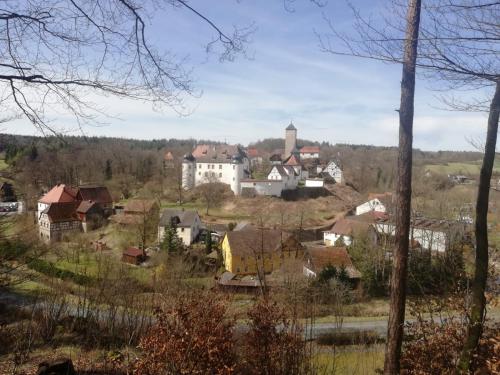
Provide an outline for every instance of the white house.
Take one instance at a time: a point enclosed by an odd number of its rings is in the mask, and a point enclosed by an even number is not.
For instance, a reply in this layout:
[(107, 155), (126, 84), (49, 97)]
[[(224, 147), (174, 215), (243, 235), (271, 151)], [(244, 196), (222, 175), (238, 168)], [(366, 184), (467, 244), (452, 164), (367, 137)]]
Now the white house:
[(162, 241), (165, 235), (165, 228), (170, 225), (175, 225), (177, 234), (186, 246), (191, 245), (198, 236), (201, 228), (202, 224), (197, 211), (193, 210), (166, 209), (163, 212), (160, 219), (158, 229), (158, 242)]
[[(411, 220), (409, 239), (416, 242), (424, 249), (439, 252), (444, 252), (450, 248), (455, 243), (461, 240), (465, 231), (465, 224), (452, 221), (419, 218)], [(392, 236), (395, 236), (395, 224), (390, 221), (386, 220), (375, 223), (375, 229), (380, 233)]]
[(332, 178), (333, 178), (335, 182), (339, 184), (343, 184), (344, 183), (343, 172), (339, 165), (333, 161), (330, 161), (327, 165), (321, 172), (322, 172), (328, 175)]
[(293, 167), (284, 165), (274, 165), (271, 169), (268, 175), (268, 180), (273, 180), (282, 181), (283, 185), (283, 190), (291, 190), (296, 189), (299, 181), (300, 176), (297, 173)]
[(389, 211), (392, 200), (392, 193), (388, 192), (389, 193), (377, 194), (369, 194), (367, 201), (360, 205), (356, 206), (356, 215), (361, 215), (371, 211), (386, 213)]
[(305, 159), (319, 159), (319, 156), (320, 150), (319, 146), (303, 146), (299, 151), (300, 158), (304, 160)]
[(182, 187), (187, 190), (199, 185), (210, 182), (220, 182), (229, 185), (235, 195), (239, 195), (241, 190), (241, 180), (250, 177), (250, 167), (248, 158), (246, 154), (239, 146), (233, 145), (198, 145), (191, 154), (184, 155), (182, 166)]

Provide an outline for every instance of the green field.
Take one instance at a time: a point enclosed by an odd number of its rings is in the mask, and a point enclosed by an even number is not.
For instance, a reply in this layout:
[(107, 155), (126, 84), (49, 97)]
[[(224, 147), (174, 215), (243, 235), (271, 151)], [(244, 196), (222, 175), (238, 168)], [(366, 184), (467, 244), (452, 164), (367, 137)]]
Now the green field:
[[(479, 174), (481, 165), (482, 162), (478, 160), (473, 162), (454, 162), (442, 164), (429, 164), (425, 166), (425, 170), (427, 170), (433, 173), (448, 175), (449, 174), (478, 175)], [(496, 158), (494, 166), (494, 173), (500, 173), (500, 158)]]

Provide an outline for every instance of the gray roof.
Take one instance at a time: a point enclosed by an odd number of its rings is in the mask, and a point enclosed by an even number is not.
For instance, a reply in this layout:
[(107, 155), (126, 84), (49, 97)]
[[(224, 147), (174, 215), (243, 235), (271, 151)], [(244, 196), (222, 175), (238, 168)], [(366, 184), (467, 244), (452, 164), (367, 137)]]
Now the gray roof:
[(297, 130), (295, 126), (294, 126), (292, 122), (287, 126), (286, 130)]
[(192, 154), (196, 161), (202, 163), (241, 163), (247, 156), (243, 149), (237, 145), (230, 145), (222, 144), (220, 145), (199, 145), (193, 150)]
[(160, 219), (159, 226), (164, 227), (170, 224), (173, 218), (178, 218), (178, 222), (176, 225), (179, 227), (190, 227), (194, 224), (196, 216), (198, 217), (197, 211), (193, 210), (169, 209), (163, 211)]

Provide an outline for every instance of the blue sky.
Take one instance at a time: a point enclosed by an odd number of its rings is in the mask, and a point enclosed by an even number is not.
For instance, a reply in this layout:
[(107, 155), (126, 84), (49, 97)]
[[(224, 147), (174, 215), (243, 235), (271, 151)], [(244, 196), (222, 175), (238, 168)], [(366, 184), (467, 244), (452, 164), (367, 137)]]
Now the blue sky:
[[(298, 129), (300, 138), (337, 143), (396, 145), (398, 120), (396, 109), (399, 105), (401, 67), (376, 62), (328, 54), (320, 51), (317, 37), (314, 32), (323, 33), (328, 32), (323, 12), (340, 28), (348, 30), (352, 22), (352, 18), (343, 0), (331, 0), (325, 8), (319, 9), (307, 0), (295, 0), (293, 13), (285, 11), (281, 0), (193, 0), (189, 3), (202, 12), (224, 29), (231, 30), (233, 24), (244, 26), (255, 22), (256, 30), (246, 51), (251, 58), (239, 57), (233, 62), (220, 63), (216, 55), (207, 55), (203, 49), (213, 34), (212, 30), (185, 9), (175, 9), (150, 24), (150, 36), (158, 47), (168, 49), (178, 56), (188, 56), (187, 68), (192, 68), (195, 88), (203, 95), (186, 99), (191, 115), (182, 117), (168, 108), (157, 112), (150, 104), (112, 98), (95, 98), (111, 117), (104, 119), (106, 125), (85, 128), (85, 134), (147, 139), (158, 138), (200, 138), (244, 144), (268, 137), (282, 137), (284, 128), (292, 120)], [(456, 150), (471, 150), (468, 139), (482, 137), (485, 132), (486, 118), (483, 114), (468, 114), (435, 109), (441, 105), (427, 82), (418, 79), (415, 120), (415, 147), (427, 150), (451, 149)], [(38, 134), (25, 119), (3, 124), (3, 131), (24, 134)], [(75, 135), (80, 133), (71, 127), (72, 119), (59, 115), (53, 123)], [(376, 12), (381, 1), (354, 1), (365, 13)]]

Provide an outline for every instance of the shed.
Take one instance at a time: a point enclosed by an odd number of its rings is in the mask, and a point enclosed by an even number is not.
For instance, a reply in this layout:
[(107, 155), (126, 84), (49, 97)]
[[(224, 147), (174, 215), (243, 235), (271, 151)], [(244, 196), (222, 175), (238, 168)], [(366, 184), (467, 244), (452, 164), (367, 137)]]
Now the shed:
[(146, 260), (146, 256), (143, 251), (135, 247), (131, 247), (129, 248), (123, 252), (122, 257), (122, 261), (128, 263), (132, 264), (137, 265), (145, 261)]

